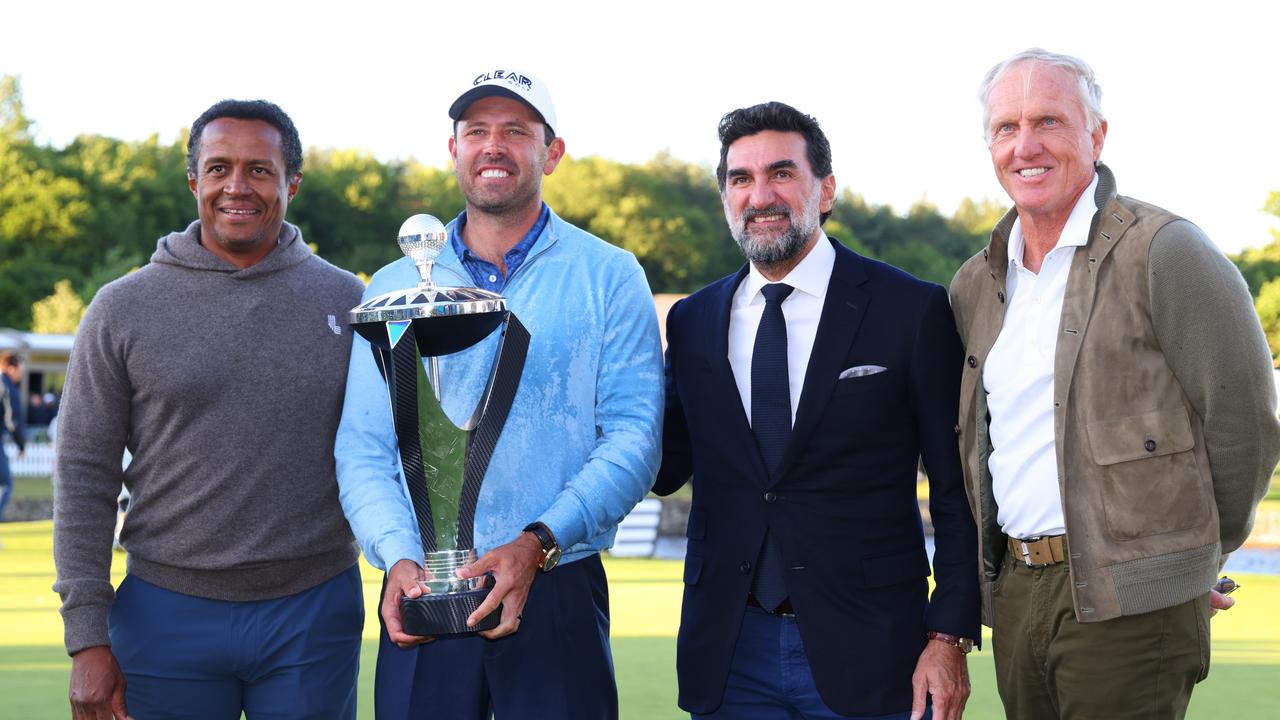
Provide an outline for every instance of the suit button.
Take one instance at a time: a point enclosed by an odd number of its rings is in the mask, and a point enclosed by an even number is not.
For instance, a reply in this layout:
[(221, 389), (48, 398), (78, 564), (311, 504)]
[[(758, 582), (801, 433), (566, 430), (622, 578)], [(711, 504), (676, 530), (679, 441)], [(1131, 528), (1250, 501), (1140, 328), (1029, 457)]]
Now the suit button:
[(777, 500), (777, 496), (773, 491), (769, 491), (764, 494), (763, 498), (766, 503), (773, 503)]
[(746, 574), (751, 572), (752, 566), (751, 562), (747, 561), (744, 561), (740, 564), (739, 569), (741, 573)]
[(962, 431), (960, 425), (956, 423), (953, 428), (955, 434), (960, 435)]
[(971, 354), (967, 359), (967, 363), (970, 368), (976, 368), (978, 363), (977, 358)]
[(1157, 443), (1151, 439), (1147, 439), (1144, 444), (1144, 448), (1149, 452), (1154, 452), (1157, 448)]
[(1001, 304), (1005, 303), (1006, 298), (1004, 293), (1005, 292), (1002, 291), (998, 292), (998, 299)]

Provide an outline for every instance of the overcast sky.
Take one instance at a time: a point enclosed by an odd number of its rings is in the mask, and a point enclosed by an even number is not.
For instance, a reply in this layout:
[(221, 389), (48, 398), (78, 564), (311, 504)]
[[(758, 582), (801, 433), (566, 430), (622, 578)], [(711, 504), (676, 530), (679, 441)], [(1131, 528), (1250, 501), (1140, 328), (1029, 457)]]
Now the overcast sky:
[(0, 41), (0, 73), (21, 75), (26, 108), (42, 141), (61, 146), (82, 132), (135, 140), (154, 134), (169, 142), (212, 102), (225, 97), (270, 98), (292, 115), (307, 146), (368, 149), (383, 160), (412, 157), (433, 166), (447, 165), (448, 106), (476, 73), (509, 65), (544, 79), (551, 90), (569, 153), (641, 163), (665, 149), (677, 158), (710, 166), (717, 160), (716, 122), (725, 111), (767, 100), (781, 100), (817, 117), (832, 141), (838, 184), (902, 212), (922, 197), (949, 214), (963, 197), (1007, 199), (994, 179), (981, 133), (977, 86), (990, 65), (1031, 45), (1077, 55), (1094, 65), (1110, 127), (1102, 158), (1116, 173), (1120, 192), (1163, 206), (1199, 224), (1227, 252), (1268, 243), (1277, 219), (1260, 212), (1270, 190), (1280, 190), (1280, 97), (1275, 33), (1280, 24), (1280, 3), (1103, 2), (1040, 3), (924, 2), (730, 2), (649, 0), (637, 3), (579, 2), (257, 2), (253, 3), (69, 2), (46, 0), (5, 6)]

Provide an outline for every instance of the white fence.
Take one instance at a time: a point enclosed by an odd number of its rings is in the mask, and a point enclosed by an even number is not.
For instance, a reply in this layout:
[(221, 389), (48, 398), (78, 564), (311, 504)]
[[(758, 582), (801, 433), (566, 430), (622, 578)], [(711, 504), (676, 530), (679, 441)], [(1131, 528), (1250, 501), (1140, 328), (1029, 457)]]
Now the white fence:
[(26, 476), (51, 476), (54, 457), (54, 449), (52, 444), (45, 442), (27, 444), (23, 458), (17, 458), (17, 446), (6, 440), (4, 444), (4, 451), (9, 461), (11, 472), (15, 477)]
[[(653, 497), (640, 502), (619, 525), (611, 554), (620, 557), (649, 557), (654, 555), (661, 513), (661, 502)], [(28, 443), (25, 454), (21, 459), (17, 458), (17, 447), (6, 440), (4, 450), (9, 459), (11, 471), (15, 477), (30, 476), (51, 476), (55, 449), (50, 443)]]
[(661, 501), (653, 498), (648, 498), (640, 502), (619, 524), (614, 545), (610, 551), (613, 556), (622, 557), (648, 557), (653, 555), (658, 536), (658, 530), (661, 513)]

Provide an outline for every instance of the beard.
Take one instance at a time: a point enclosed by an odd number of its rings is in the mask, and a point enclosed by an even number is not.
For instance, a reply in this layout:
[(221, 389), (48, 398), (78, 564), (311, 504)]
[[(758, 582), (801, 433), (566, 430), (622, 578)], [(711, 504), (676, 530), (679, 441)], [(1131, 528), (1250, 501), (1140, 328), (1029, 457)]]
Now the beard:
[[(782, 205), (759, 209), (747, 209), (741, 214), (740, 222), (732, 227), (732, 236), (746, 259), (756, 264), (768, 266), (785, 262), (795, 257), (804, 247), (817, 228), (816, 216), (808, 222), (797, 222), (789, 207)], [(752, 231), (751, 219), (758, 215), (782, 214), (787, 216), (789, 222), (786, 230), (779, 237), (771, 238)]]
[(538, 198), (540, 191), (540, 184), (536, 177), (533, 182), (525, 182), (518, 185), (509, 192), (504, 193), (482, 192), (472, 183), (459, 181), (460, 188), (469, 207), (474, 210), (490, 215), (501, 216), (521, 212)]
[(475, 162), (504, 167), (518, 179), (514, 186), (504, 190), (484, 187), (476, 180), (474, 166), (465, 172), (456, 172), (459, 187), (470, 209), (494, 216), (514, 215), (524, 211), (539, 198), (541, 190), (541, 174), (539, 170), (546, 163), (547, 151), (543, 149), (535, 154), (529, 167), (520, 167), (510, 158), (495, 159), (482, 157)]

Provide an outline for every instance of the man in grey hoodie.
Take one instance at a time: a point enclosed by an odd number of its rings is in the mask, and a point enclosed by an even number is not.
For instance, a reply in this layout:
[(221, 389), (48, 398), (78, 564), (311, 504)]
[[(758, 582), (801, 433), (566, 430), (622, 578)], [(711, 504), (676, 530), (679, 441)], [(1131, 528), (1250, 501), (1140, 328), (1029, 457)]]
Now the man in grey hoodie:
[[(72, 656), (70, 696), (74, 718), (185, 716), (226, 717), (353, 718), (363, 607), (356, 548), (338, 500), (332, 451), (346, 377), (351, 335), (339, 321), (363, 294), (360, 280), (315, 256), (284, 214), (302, 179), (302, 147), (291, 119), (270, 102), (229, 100), (217, 103), (194, 122), (188, 146), (188, 176), (200, 220), (161, 239), (149, 265), (102, 288), (91, 304), (79, 329), (68, 372), (58, 437), (54, 546), (67, 650)], [(133, 500), (120, 540), (128, 552), (127, 575), (114, 591), (110, 572), (116, 497), (123, 483)], [(120, 470), (125, 448), (134, 456), (128, 468)]]

